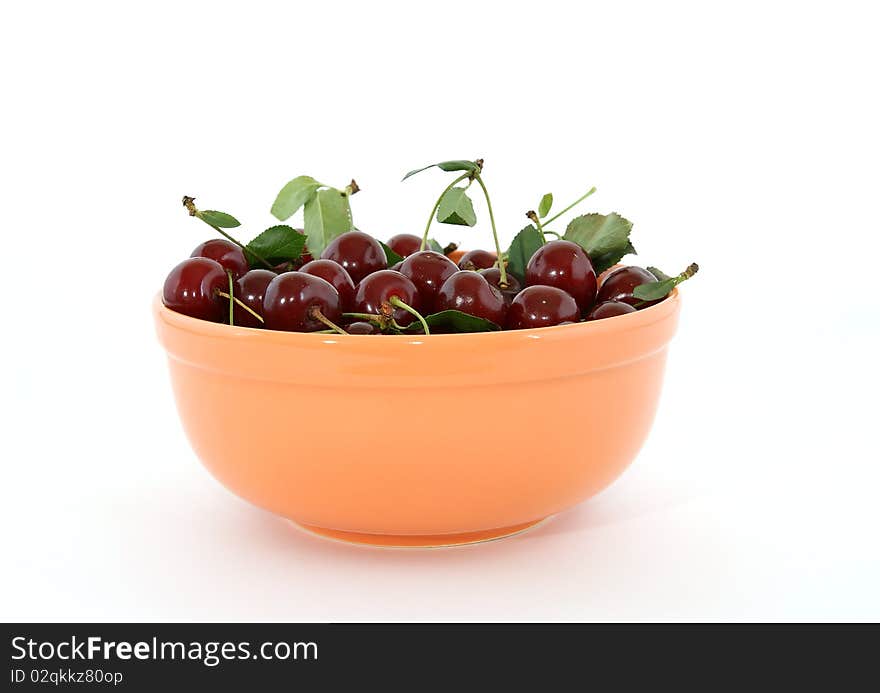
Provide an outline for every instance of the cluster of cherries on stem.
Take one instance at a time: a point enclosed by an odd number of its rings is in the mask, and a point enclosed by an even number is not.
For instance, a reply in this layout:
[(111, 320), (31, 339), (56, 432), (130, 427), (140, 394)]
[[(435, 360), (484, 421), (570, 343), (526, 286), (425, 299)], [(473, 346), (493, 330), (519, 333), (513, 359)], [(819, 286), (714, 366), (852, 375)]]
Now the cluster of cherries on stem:
[(378, 334), (390, 328), (398, 332), (418, 320), (429, 332), (423, 316), (452, 309), (493, 322), (504, 329), (527, 329), (602, 319), (630, 313), (659, 301), (642, 301), (632, 295), (636, 286), (658, 281), (652, 273), (638, 267), (620, 267), (603, 274), (600, 286), (590, 258), (580, 245), (566, 240), (549, 241), (534, 253), (527, 265), (524, 285), (507, 271), (504, 284), (495, 253), (475, 249), (463, 255), (457, 264), (443, 253), (421, 249), (423, 239), (407, 233), (392, 237), (387, 245), (404, 259), (388, 269), (384, 248), (372, 235), (354, 230), (336, 237), (316, 260), (304, 253), (297, 268), (292, 262), (266, 269), (251, 269), (242, 248), (224, 239), (211, 239), (197, 246), (190, 258), (177, 265), (166, 278), (162, 297), (167, 308), (196, 318), (247, 327), (300, 332), (329, 331), (352, 334)]

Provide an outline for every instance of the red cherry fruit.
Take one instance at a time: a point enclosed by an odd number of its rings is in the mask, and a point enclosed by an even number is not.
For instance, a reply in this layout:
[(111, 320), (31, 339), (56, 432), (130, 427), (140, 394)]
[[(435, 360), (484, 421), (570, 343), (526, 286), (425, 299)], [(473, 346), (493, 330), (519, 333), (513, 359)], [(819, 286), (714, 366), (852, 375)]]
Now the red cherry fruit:
[(507, 285), (504, 289), (500, 285), (501, 278), (500, 269), (497, 267), (492, 267), (478, 271), (490, 284), (499, 290), (504, 298), (507, 306), (509, 306), (515, 296), (522, 290), (522, 286), (519, 280), (508, 272), (506, 274)]
[[(263, 315), (263, 302), (266, 290), (269, 284), (277, 275), (272, 271), (264, 269), (253, 269), (242, 276), (234, 283), (234, 296), (258, 314)], [(248, 311), (237, 304), (234, 307), (234, 324), (240, 326), (258, 328), (264, 325)]]
[(485, 250), (478, 250), (467, 251), (460, 259), (458, 263), (459, 268), (466, 270), (477, 270), (489, 268), (493, 266), (497, 259), (496, 254)]
[(275, 330), (309, 332), (326, 329), (326, 325), (315, 317), (315, 311), (319, 310), (326, 318), (333, 322), (338, 322), (342, 312), (338, 293), (330, 283), (318, 277), (297, 271), (293, 271), (277, 275), (269, 284), (265, 292), (263, 304), (263, 316), (265, 320), (265, 327)]
[(343, 313), (349, 310), (354, 306), (355, 285), (348, 272), (338, 263), (332, 260), (318, 259), (307, 263), (301, 267), (299, 271), (322, 278), (330, 283), (339, 293)]
[(243, 251), (239, 246), (225, 239), (210, 239), (197, 246), (192, 252), (190, 257), (202, 257), (211, 259), (217, 262), (226, 270), (231, 271), (236, 279), (244, 275), (248, 271), (249, 266)]
[(504, 324), (506, 305), (503, 297), (500, 291), (489, 283), (484, 276), (474, 271), (460, 270), (448, 278), (441, 287), (436, 297), (435, 306), (436, 311), (456, 310), (491, 321), (500, 326)]
[[(378, 315), (381, 313), (383, 304), (389, 303), (392, 297), (396, 297), (401, 301), (417, 311), (421, 311), (421, 299), (418, 289), (412, 281), (399, 272), (391, 270), (381, 270), (367, 276), (358, 284), (354, 302), (355, 312)], [(399, 325), (406, 326), (416, 319), (414, 315), (401, 308), (393, 307), (392, 317)]]
[(417, 252), (409, 256), (401, 263), (400, 272), (414, 283), (420, 293), (421, 303), (426, 311), (433, 312), (437, 294), (445, 281), (459, 270), (455, 263), (444, 255), (433, 251), (426, 250)]
[(574, 298), (566, 292), (556, 287), (538, 285), (525, 288), (514, 298), (507, 313), (506, 329), (525, 329), (552, 326), (567, 322), (577, 322), (580, 316), (580, 310)]
[(335, 261), (347, 270), (353, 281), (357, 284), (366, 276), (387, 267), (386, 257), (383, 249), (377, 240), (365, 233), (358, 231), (350, 231), (335, 238), (323, 251), (321, 258)]
[(646, 270), (636, 266), (624, 266), (611, 271), (605, 278), (599, 289), (596, 302), (616, 301), (626, 303), (634, 306), (643, 307), (657, 303), (662, 299), (646, 302), (634, 297), (632, 293), (636, 286), (647, 283), (657, 282), (656, 277)]
[(387, 245), (397, 254), (404, 258), (415, 253), (420, 251), (421, 247), (421, 238), (412, 234), (403, 233), (395, 235), (388, 241)]
[(202, 257), (196, 257), (185, 260), (172, 269), (165, 281), (163, 288), (163, 304), (171, 310), (196, 318), (216, 322), (222, 321), (225, 313), (228, 318), (228, 301), (218, 296), (217, 291), (228, 291), (229, 280), (224, 267), (214, 260)]
[(597, 320), (612, 317), (629, 313), (636, 312), (636, 309), (631, 305), (627, 303), (619, 301), (606, 301), (596, 305), (586, 316), (587, 321)]
[(561, 289), (573, 297), (581, 310), (586, 310), (592, 305), (596, 297), (597, 289), (596, 275), (589, 257), (580, 245), (567, 240), (555, 240), (545, 244), (533, 254), (526, 267), (526, 284), (530, 286), (537, 285), (552, 286)]

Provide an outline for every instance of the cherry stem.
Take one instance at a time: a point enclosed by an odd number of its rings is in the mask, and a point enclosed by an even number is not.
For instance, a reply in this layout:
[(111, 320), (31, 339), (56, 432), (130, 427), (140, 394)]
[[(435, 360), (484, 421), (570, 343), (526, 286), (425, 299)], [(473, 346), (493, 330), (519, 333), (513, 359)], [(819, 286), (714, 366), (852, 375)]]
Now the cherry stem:
[[(228, 281), (229, 289), (229, 295), (234, 297), (234, 289), (233, 276), (231, 271), (227, 270)], [(229, 302), (229, 322), (230, 326), (234, 326), (234, 309), (235, 303), (231, 299)]]
[(357, 313), (343, 313), (342, 316), (346, 318), (357, 318), (359, 319), (377, 323), (381, 323), (381, 316), (375, 314)]
[(474, 174), (474, 178), (478, 183), (482, 189), (487, 203), (494, 240), (496, 248), (496, 252), (499, 263), (499, 287), (506, 288), (508, 284), (507, 279), (506, 269), (502, 260), (502, 253), (497, 232), (492, 205), (488, 191), (483, 181), (479, 172)]
[(223, 291), (217, 291), (216, 294), (230, 301), (230, 306), (233, 302), (235, 303), (255, 317), (259, 322), (264, 323), (264, 318), (246, 304), (236, 297), (235, 297), (230, 294)]
[(224, 230), (217, 226), (207, 221), (202, 217), (200, 212), (194, 204), (195, 198), (188, 196), (184, 196), (182, 201), (183, 205), (187, 210), (191, 216), (197, 217), (231, 242), (238, 246), (244, 251), (246, 256), (249, 252), (269, 269), (273, 269), (273, 267), (266, 259), (247, 247)]
[(554, 231), (547, 229), (543, 229), (543, 233), (546, 234), (550, 234), (554, 236), (558, 239), (562, 238), (562, 235)]
[(430, 335), (429, 327), (423, 316), (417, 311), (396, 296), (392, 296), (388, 301), (391, 305), (402, 309), (408, 312), (417, 318), (420, 322), (425, 335)]
[(692, 263), (679, 275), (676, 278), (676, 285), (690, 278), (696, 274), (699, 269), (699, 265), (696, 263)]
[(324, 316), (319, 307), (313, 306), (309, 311), (309, 316), (319, 321), (335, 332), (341, 334), (347, 334), (343, 329)]
[(591, 195), (596, 192), (596, 187), (594, 186), (586, 193), (576, 200), (576, 201), (569, 205), (549, 219), (545, 220), (544, 224), (547, 225), (554, 221)]
[(443, 198), (449, 190), (451, 190), (456, 184), (472, 175), (472, 172), (466, 172), (452, 181), (444, 190), (438, 198), (432, 210), (423, 234), (420, 250), (422, 251), (426, 249), (429, 231), (433, 220), (436, 213)]
[(536, 212), (531, 210), (526, 213), (526, 215), (535, 225), (539, 233), (542, 243), (545, 244), (547, 243), (543, 227)]

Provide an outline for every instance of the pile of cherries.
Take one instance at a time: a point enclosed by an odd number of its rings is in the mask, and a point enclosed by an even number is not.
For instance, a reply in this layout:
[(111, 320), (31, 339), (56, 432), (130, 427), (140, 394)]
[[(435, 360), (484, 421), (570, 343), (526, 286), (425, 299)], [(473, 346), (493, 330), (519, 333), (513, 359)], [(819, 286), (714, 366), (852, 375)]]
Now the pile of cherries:
[(247, 327), (299, 332), (330, 331), (360, 334), (398, 332), (425, 316), (451, 309), (490, 321), (503, 329), (536, 328), (602, 319), (630, 313), (659, 301), (642, 301), (632, 295), (636, 286), (659, 281), (653, 274), (636, 266), (614, 268), (598, 279), (589, 256), (579, 244), (565, 240), (553, 240), (541, 246), (527, 263), (524, 285), (507, 271), (504, 285), (496, 254), (481, 249), (466, 252), (457, 263), (438, 251), (421, 250), (422, 238), (404, 233), (389, 239), (388, 246), (403, 259), (388, 269), (384, 247), (373, 237), (360, 231), (351, 231), (336, 237), (316, 260), (305, 252), (299, 263), (289, 263), (269, 269), (251, 269), (242, 248), (224, 239), (207, 240), (171, 271), (164, 284), (163, 299), (167, 308), (196, 318)]

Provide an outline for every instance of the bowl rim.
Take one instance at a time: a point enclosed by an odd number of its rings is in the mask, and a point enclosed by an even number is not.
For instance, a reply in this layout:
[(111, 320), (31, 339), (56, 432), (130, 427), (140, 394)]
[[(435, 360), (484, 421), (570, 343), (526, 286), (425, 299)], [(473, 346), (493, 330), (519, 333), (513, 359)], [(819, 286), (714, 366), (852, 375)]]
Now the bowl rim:
[[(681, 302), (679, 291), (676, 287), (668, 296), (658, 303), (635, 312), (594, 321), (527, 329), (469, 333), (380, 335), (385, 342), (424, 344), (428, 342), (474, 340), (532, 340), (550, 336), (563, 337), (587, 337), (644, 327), (667, 319), (677, 313)], [(245, 339), (292, 344), (314, 344), (322, 341), (327, 342), (375, 340), (378, 335), (331, 334), (311, 332), (292, 332), (240, 326), (212, 322), (188, 316), (172, 310), (165, 306), (160, 291), (154, 296), (153, 307), (156, 318), (171, 327), (206, 336), (239, 340)]]

